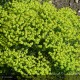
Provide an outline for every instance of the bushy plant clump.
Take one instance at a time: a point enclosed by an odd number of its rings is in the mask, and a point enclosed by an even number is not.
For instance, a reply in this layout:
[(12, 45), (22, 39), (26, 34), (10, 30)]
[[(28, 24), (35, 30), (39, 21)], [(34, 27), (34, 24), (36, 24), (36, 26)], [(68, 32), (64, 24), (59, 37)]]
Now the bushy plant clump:
[(10, 2), (16, 1), (21, 2), (28, 3), (32, 1), (37, 1), (41, 3), (46, 2), (52, 3), (52, 0), (0, 0), (0, 5), (4, 5), (5, 3)]
[(14, 1), (14, 2), (11, 3), (11, 2), (6, 3), (2, 8), (0, 5), (0, 51), (1, 49), (0, 56), (0, 66), (7, 64), (7, 66), (12, 67), (16, 72), (20, 73), (23, 77), (27, 77), (27, 75), (47, 75), (55, 73), (63, 73), (65, 74), (71, 72), (76, 72), (80, 71), (80, 48), (80, 22), (80, 17), (76, 15), (75, 11), (74, 11), (69, 8), (63, 8), (59, 10), (58, 10), (52, 5), (46, 2), (45, 2), (42, 4), (36, 1), (31, 1), (31, 2), (26, 4), (26, 3)]

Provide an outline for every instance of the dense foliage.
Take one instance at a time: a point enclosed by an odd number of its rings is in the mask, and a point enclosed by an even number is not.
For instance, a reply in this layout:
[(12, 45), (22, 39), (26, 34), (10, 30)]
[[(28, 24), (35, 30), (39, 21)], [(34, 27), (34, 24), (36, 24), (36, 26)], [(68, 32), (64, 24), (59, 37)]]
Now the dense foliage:
[[(1, 70), (0, 70), (2, 73), (2, 69), (5, 64), (6, 66), (11, 68), (16, 72), (20, 73), (24, 78), (28, 77), (28, 75), (50, 75), (54, 73), (56, 74), (60, 73), (64, 73), (65, 74), (71, 72), (75, 72), (73, 73), (80, 72), (80, 31), (80, 17), (75, 14), (77, 13), (69, 8), (63, 8), (59, 10), (58, 10), (52, 5), (46, 2), (45, 2), (42, 4), (36, 1), (32, 1), (29, 3), (18, 2), (14, 1), (14, 2), (11, 3), (11, 2), (6, 3), (3, 7), (1, 5), (0, 8), (0, 64)], [(6, 67), (3, 68), (6, 69)], [(7, 68), (8, 70), (10, 69), (8, 68)]]
[(0, 0), (0, 5), (3, 5), (8, 2), (12, 2), (15, 1), (28, 3), (32, 1), (37, 1), (41, 3), (46, 2), (52, 3), (52, 0)]

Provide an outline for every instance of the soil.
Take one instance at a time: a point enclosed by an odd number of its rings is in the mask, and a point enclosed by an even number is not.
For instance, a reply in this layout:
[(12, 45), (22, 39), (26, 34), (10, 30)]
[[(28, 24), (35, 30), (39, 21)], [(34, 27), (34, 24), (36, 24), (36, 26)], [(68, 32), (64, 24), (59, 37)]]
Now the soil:
[[(78, 15), (80, 15), (80, 0), (52, 0), (52, 2), (57, 8), (68, 7), (73, 8), (71, 9), (76, 10)], [(77, 3), (77, 1), (78, 1), (78, 2)]]

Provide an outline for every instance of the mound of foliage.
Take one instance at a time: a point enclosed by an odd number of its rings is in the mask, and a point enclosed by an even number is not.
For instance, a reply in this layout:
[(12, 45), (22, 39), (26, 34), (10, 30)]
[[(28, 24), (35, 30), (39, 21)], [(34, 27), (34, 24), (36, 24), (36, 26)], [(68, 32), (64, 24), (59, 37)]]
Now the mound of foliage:
[(80, 17), (75, 14), (77, 13), (69, 8), (61, 8), (63, 9), (58, 10), (52, 5), (46, 2), (45, 2), (42, 4), (36, 1), (28, 3), (13, 1), (15, 2), (9, 2), (5, 4), (4, 4), (3, 8), (1, 5), (0, 8), (0, 70), (2, 74), (2, 70), (5, 70), (4, 73), (8, 74), (11, 67), (14, 73), (13, 74), (17, 72), (19, 74), (23, 77), (26, 78), (30, 75), (51, 75), (55, 73), (56, 74), (66, 74), (71, 72), (76, 73), (76, 72), (80, 72)]

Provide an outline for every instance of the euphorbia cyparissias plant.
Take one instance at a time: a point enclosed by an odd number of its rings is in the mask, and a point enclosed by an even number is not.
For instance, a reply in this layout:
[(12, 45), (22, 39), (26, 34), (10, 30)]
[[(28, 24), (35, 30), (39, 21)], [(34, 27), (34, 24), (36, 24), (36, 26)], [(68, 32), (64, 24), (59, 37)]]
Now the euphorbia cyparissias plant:
[(80, 48), (80, 22), (80, 17), (76, 15), (76, 12), (69, 8), (63, 8), (58, 10), (52, 5), (46, 2), (45, 2), (42, 4), (36, 1), (28, 3), (14, 1), (14, 2), (11, 3), (11, 2), (6, 3), (2, 8), (0, 5), (0, 51), (1, 49), (0, 58), (1, 63), (0, 64), (1, 66), (5, 64), (6, 64), (10, 67), (12, 67), (15, 71), (20, 73), (23, 77), (27, 77), (27, 75), (47, 75), (55, 73), (63, 73), (65, 74), (71, 72), (75, 72), (73, 73), (80, 71)]

